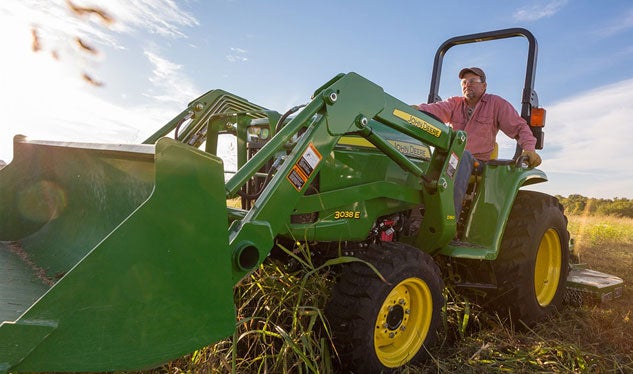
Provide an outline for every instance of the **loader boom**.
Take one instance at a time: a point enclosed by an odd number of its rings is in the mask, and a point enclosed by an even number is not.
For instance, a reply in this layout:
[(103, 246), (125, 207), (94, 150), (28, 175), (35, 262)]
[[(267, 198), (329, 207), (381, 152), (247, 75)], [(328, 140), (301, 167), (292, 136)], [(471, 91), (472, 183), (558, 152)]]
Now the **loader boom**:
[[(234, 219), (229, 229), (229, 238), (233, 262), (234, 281), (236, 282), (264, 260), (273, 246), (274, 238), (286, 229), (289, 219), (306, 190), (321, 167), (323, 158), (331, 153), (342, 136), (354, 134), (365, 138), (402, 168), (420, 179), (420, 188), (433, 197), (425, 202), (438, 205), (433, 211), (437, 219), (429, 221), (421, 245), (429, 250), (443, 247), (454, 235), (454, 218), (452, 202), (452, 188), (453, 176), (450, 175), (448, 153), (460, 158), (466, 139), (465, 133), (452, 131), (448, 126), (413, 109), (408, 105), (387, 94), (377, 85), (354, 73), (337, 75), (314, 93), (312, 101), (298, 114), (277, 131), (278, 126), (273, 126), (279, 114), (222, 92), (212, 91), (191, 103), (189, 108), (147, 141), (151, 141), (165, 135), (189, 118), (197, 118), (183, 132), (179, 140), (194, 145), (200, 145), (198, 133), (205, 131), (208, 151), (217, 152), (213, 136), (227, 130), (224, 119), (228, 116), (237, 116), (235, 133), (245, 130), (239, 125), (249, 123), (254, 118), (269, 118), (269, 129), (274, 136), (247, 162), (239, 162), (245, 159), (242, 143), (238, 142), (238, 171), (226, 183), (227, 198), (234, 198), (248, 181), (252, 179), (264, 165), (281, 153), (284, 161), (275, 171), (275, 175), (252, 208), (244, 212), (232, 212)], [(371, 128), (378, 122), (434, 148), (433, 160), (423, 170)], [(287, 154), (283, 151), (289, 148), (291, 152)], [(216, 112), (228, 108), (227, 112)]]
[[(354, 73), (340, 76), (329, 85), (316, 92), (311, 103), (286, 125), (245, 165), (226, 183), (227, 196), (231, 197), (277, 152), (300, 130), (305, 130), (256, 203), (243, 219), (234, 221), (229, 228), (229, 242), (234, 263), (234, 278), (236, 282), (261, 262), (271, 250), (276, 235), (283, 230), (299, 199), (320, 169), (323, 157), (331, 153), (341, 136), (354, 133), (364, 137), (390, 157), (405, 170), (419, 177), (425, 190), (433, 195), (437, 207), (434, 211), (433, 227), (426, 231), (425, 242), (430, 249), (444, 246), (455, 234), (452, 179), (448, 174), (449, 160), (447, 154), (452, 153), (460, 157), (466, 140), (465, 133), (455, 134), (449, 127), (419, 113), (405, 104), (385, 94), (380, 87)], [(371, 130), (370, 118), (437, 148), (427, 170), (421, 170), (385, 140)]]

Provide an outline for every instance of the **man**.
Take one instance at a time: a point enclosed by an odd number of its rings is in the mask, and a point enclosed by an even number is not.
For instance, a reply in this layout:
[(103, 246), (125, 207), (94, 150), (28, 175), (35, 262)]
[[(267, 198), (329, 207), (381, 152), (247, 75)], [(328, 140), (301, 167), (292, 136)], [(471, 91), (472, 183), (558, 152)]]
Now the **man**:
[(535, 151), (536, 140), (525, 120), (520, 116), (509, 102), (499, 96), (486, 93), (486, 76), (482, 69), (475, 67), (461, 69), (459, 73), (463, 96), (451, 97), (444, 101), (430, 104), (418, 104), (417, 109), (436, 115), (441, 121), (450, 125), (456, 130), (464, 130), (468, 135), (466, 149), (476, 158), (482, 161), (488, 161), (494, 148), (497, 133), (499, 129), (511, 138), (516, 139), (523, 150), (523, 155), (527, 156), (529, 165), (534, 168), (541, 163), (541, 159)]
[(466, 191), (473, 164), (473, 157), (483, 161), (488, 161), (494, 149), (497, 135), (500, 130), (510, 137), (517, 140), (527, 158), (529, 166), (535, 167), (541, 164), (541, 158), (535, 151), (536, 140), (526, 122), (517, 112), (509, 102), (499, 96), (486, 93), (486, 76), (482, 69), (475, 67), (463, 68), (459, 73), (463, 96), (456, 96), (440, 102), (416, 105), (418, 109), (432, 114), (451, 126), (456, 130), (464, 130), (467, 134), (466, 150), (460, 162), (455, 181), (454, 196), (456, 220), (459, 220), (463, 197)]

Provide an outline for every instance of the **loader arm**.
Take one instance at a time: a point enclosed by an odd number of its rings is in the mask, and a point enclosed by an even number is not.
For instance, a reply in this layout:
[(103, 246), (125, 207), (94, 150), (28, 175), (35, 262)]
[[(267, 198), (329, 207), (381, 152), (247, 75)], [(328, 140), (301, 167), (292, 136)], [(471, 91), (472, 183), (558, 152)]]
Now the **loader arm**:
[[(456, 166), (465, 146), (466, 136), (464, 132), (455, 132), (444, 124), (420, 113), (404, 103), (384, 93), (382, 88), (354, 73), (337, 76), (316, 92), (312, 101), (271, 139), (266, 145), (226, 183), (227, 197), (233, 197), (244, 184), (300, 130), (304, 131), (252, 208), (240, 219), (233, 221), (229, 229), (229, 245), (232, 252), (234, 281), (236, 282), (262, 262), (272, 248), (276, 235), (285, 230), (299, 200), (323, 165), (322, 158), (331, 153), (341, 136), (352, 134), (363, 136), (404, 169), (420, 178), (421, 192), (425, 205), (429, 205), (429, 219), (425, 219), (419, 238), (421, 248), (430, 251), (444, 246), (455, 235), (455, 219), (453, 203), (453, 180)], [(423, 171), (392, 145), (371, 129), (368, 119), (377, 121), (435, 148), (427, 169)]]

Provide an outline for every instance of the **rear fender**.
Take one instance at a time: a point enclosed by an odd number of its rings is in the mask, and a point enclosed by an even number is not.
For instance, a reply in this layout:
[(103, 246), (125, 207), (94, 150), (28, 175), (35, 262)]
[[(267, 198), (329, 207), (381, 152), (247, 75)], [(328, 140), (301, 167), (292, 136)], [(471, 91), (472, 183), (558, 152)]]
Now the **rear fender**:
[(453, 242), (440, 250), (439, 253), (447, 256), (474, 259), (494, 260), (498, 255), (502, 237), (505, 230), (506, 223), (519, 189), (524, 186), (547, 181), (547, 176), (541, 170), (516, 167), (513, 163), (501, 164), (489, 164), (484, 168), (483, 175), (479, 178), (477, 192), (468, 215), (463, 240), (469, 245), (465, 246), (457, 245)]

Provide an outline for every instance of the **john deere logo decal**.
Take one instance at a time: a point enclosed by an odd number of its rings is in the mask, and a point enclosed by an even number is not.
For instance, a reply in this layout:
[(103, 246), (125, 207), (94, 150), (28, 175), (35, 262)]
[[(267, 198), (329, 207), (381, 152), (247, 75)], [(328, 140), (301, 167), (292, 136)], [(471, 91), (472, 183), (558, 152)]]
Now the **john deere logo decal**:
[(394, 109), (393, 114), (397, 117), (402, 119), (406, 121), (412, 125), (419, 128), (435, 137), (439, 137), (441, 134), (441, 130), (422, 119), (413, 115), (407, 113), (397, 109)]

